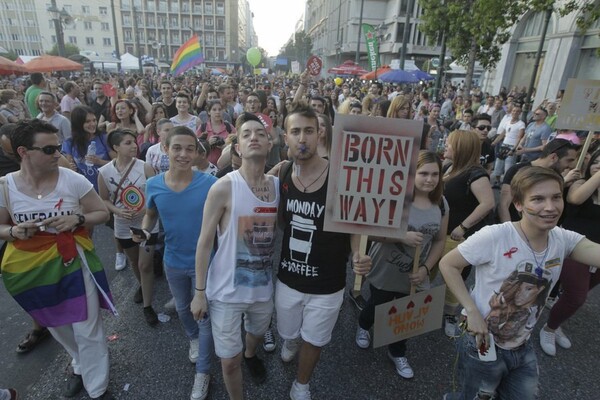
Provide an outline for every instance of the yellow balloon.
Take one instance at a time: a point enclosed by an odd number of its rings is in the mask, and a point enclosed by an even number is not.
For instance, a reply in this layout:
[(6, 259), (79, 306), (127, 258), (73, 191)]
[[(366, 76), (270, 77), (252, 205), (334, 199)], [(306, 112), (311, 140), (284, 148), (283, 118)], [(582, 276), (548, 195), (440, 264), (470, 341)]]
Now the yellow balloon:
[(260, 63), (261, 59), (261, 54), (259, 49), (255, 47), (253, 47), (249, 49), (248, 48), (246, 56), (247, 60), (251, 65), (255, 67)]
[(339, 86), (343, 83), (343, 79), (339, 77), (336, 77), (334, 80), (335, 84), (338, 86)]

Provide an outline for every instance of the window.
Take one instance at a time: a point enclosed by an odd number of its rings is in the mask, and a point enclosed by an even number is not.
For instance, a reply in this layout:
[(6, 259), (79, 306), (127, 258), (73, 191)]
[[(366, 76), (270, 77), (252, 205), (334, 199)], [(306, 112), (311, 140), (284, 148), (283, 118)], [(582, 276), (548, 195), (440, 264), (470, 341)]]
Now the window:
[(171, 44), (177, 45), (180, 44), (179, 33), (177, 32), (175, 32), (171, 34)]
[(19, 35), (14, 33), (10, 35), (12, 36), (11, 37), (13, 41), (19, 41), (20, 39), (19, 40)]
[(224, 51), (220, 50), (218, 52), (218, 59), (219, 61), (223, 61), (225, 59), (225, 55)]
[(146, 10), (149, 11), (155, 11), (155, 1), (153, 0), (147, 0), (146, 3)]
[(225, 36), (222, 34), (217, 34), (216, 38), (216, 42), (217, 46), (221, 46), (221, 47), (225, 46)]
[(212, 33), (206, 33), (205, 36), (205, 40), (207, 45), (211, 46), (214, 45), (214, 37)]
[(200, 17), (194, 17), (193, 20), (194, 29), (202, 29), (202, 21)]
[(84, 5), (82, 5), (81, 10), (82, 8), (82, 13), (85, 14), (90, 14), (90, 6)]
[(109, 25), (109, 23), (106, 23), (102, 22), (101, 25), (101, 29), (102, 31), (106, 31), (110, 30)]
[(146, 23), (148, 27), (154, 27), (155, 25), (155, 19), (154, 15), (147, 15), (147, 19)]
[(158, 10), (162, 12), (166, 12), (167, 10), (167, 5), (166, 1), (162, 0), (159, 2)]
[(185, 16), (182, 16), (182, 28), (186, 29), (189, 28), (190, 28), (190, 21), (189, 17)]
[(131, 55), (134, 51), (134, 50), (133, 46), (126, 46), (126, 52), (130, 53)]
[(202, 7), (201, 2), (196, 1), (193, 5), (193, 12), (196, 13), (201, 13), (202, 11)]
[(177, 16), (171, 16), (170, 21), (171, 28), (178, 28), (179, 25), (178, 18)]
[(209, 49), (208, 51), (207, 49), (207, 59), (209, 60), (213, 60), (214, 58), (214, 51)]
[(51, 41), (53, 44), (57, 43), (56, 36), (54, 35), (51, 36)]
[(73, 44), (77, 44), (77, 37), (75, 36), (69, 36), (68, 38), (68, 42)]
[(226, 29), (224, 27), (225, 23), (223, 18), (217, 18), (216, 20), (217, 26), (216, 30), (224, 30)]
[(217, 2), (216, 5), (216, 14), (220, 15), (224, 15), (225, 13), (224, 7), (225, 9), (224, 3), (220, 2)]
[(130, 30), (124, 30), (124, 39), (127, 41), (132, 41), (132, 31)]
[(205, 2), (205, 14), (213, 14), (213, 3), (211, 2)]
[(99, 14), (102, 16), (106, 16), (108, 15), (108, 11), (107, 7), (99, 7)]
[(190, 8), (190, 7), (189, 3), (185, 2), (184, 1), (181, 5), (181, 11), (183, 12), (187, 12), (185, 13), (189, 12)]
[(55, 27), (54, 20), (50, 20), (49, 23), (49, 28), (51, 29), (55, 29)]
[(213, 18), (211, 17), (206, 17), (205, 20), (205, 25), (208, 27), (212, 27), (213, 25)]
[(89, 45), (94, 45), (94, 38), (92, 37), (86, 37), (86, 44)]
[(131, 21), (130, 14), (122, 14), (123, 21), (123, 25), (126, 26), (131, 26)]
[(172, 0), (169, 4), (170, 11), (173, 12), (178, 13), (179, 11), (179, 5), (177, 0), (173, 1)]
[(7, 18), (8, 25), (13, 25), (13, 22), (11, 18)]
[(87, 30), (92, 30), (92, 22), (84, 21), (84, 29)]

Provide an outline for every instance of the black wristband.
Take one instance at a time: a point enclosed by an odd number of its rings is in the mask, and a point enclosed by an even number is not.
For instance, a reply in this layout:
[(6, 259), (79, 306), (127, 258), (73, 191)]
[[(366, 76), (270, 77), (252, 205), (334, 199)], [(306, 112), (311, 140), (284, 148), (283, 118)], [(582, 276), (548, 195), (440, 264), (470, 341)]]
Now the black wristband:
[(10, 226), (9, 231), (10, 238), (11, 236), (13, 239), (17, 239), (18, 238), (13, 235), (13, 230), (14, 226)]
[(196, 291), (202, 292), (206, 290), (206, 288), (201, 289), (195, 288)]
[(431, 271), (427, 266), (428, 265), (422, 264), (421, 263), (420, 267), (424, 267), (427, 271), (428, 275)]

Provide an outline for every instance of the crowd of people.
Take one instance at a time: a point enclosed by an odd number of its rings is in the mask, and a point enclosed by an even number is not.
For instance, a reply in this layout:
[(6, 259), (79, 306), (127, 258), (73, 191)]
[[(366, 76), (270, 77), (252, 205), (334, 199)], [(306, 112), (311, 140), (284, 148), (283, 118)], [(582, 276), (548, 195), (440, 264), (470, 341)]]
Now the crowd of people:
[[(175, 77), (162, 74), (75, 76), (68, 78), (38, 74), (0, 80), (0, 190), (0, 239), (4, 240), (1, 275), (10, 294), (31, 317), (32, 329), (17, 346), (17, 353), (29, 352), (43, 339), (53, 336), (72, 357), (72, 370), (64, 395), (72, 398), (85, 388), (92, 399), (113, 399), (108, 389), (110, 362), (99, 308), (107, 308), (116, 314), (106, 276), (93, 247), (93, 226), (106, 223), (114, 232), (116, 271), (131, 267), (138, 285), (131, 302), (142, 304), (140, 316), (152, 328), (159, 323), (153, 299), (155, 277), (165, 274), (173, 298), (163, 307), (175, 310), (189, 343), (188, 358), (196, 367), (190, 398), (195, 400), (207, 398), (213, 352), (219, 357), (229, 399), (243, 399), (242, 362), (256, 383), (265, 383), (268, 373), (257, 351), (274, 352), (281, 337), (281, 359), (286, 363), (298, 358), (297, 376), (290, 388), (291, 400), (311, 399), (310, 382), (322, 350), (330, 341), (344, 297), (348, 267), (366, 278), (368, 299), (352, 298), (360, 307), (355, 339), (357, 347), (369, 349), (376, 306), (409, 295), (411, 287), (428, 290), (439, 272), (447, 285), (443, 323), (446, 336), (457, 338), (459, 392), (446, 394), (445, 399), (535, 399), (538, 385), (537, 364), (530, 337), (544, 307), (551, 308), (550, 317), (538, 336), (542, 350), (551, 357), (572, 344), (560, 326), (584, 304), (588, 291), (598, 284), (594, 256), (599, 251), (600, 232), (590, 220), (600, 217), (600, 150), (596, 139), (582, 156), (583, 133), (556, 129), (562, 94), (523, 113), (525, 94), (516, 88), (493, 95), (476, 88), (469, 92), (448, 83), (436, 94), (432, 85), (405, 86), (374, 81), (311, 79), (306, 71), (298, 77), (193, 74)], [(373, 118), (415, 119), (423, 123), (407, 232), (405, 238), (370, 237), (367, 255), (359, 251), (360, 236), (329, 232), (323, 229), (333, 128), (339, 114), (353, 114)], [(400, 378), (414, 378), (404, 340), (388, 345), (388, 355)], [(475, 269), (475, 286), (468, 291), (465, 282)], [(580, 156), (586, 159), (580, 170), (574, 167)], [(281, 249), (276, 248), (277, 235), (283, 235)], [(280, 264), (273, 263), (276, 250), (280, 250)], [(416, 256), (419, 268), (412, 272)]]

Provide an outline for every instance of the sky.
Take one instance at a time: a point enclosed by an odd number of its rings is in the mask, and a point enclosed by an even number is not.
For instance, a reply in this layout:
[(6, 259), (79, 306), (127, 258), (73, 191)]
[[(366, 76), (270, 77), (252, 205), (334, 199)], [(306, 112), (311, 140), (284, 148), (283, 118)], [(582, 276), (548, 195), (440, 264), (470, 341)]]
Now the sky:
[(303, 14), (305, 6), (305, 0), (248, 0), (250, 5), (250, 9), (254, 15), (254, 27), (258, 37), (258, 45), (266, 50), (269, 56), (277, 56), (281, 48), (287, 41), (293, 33), (296, 23)]

